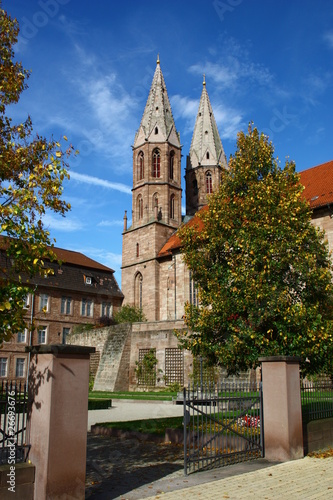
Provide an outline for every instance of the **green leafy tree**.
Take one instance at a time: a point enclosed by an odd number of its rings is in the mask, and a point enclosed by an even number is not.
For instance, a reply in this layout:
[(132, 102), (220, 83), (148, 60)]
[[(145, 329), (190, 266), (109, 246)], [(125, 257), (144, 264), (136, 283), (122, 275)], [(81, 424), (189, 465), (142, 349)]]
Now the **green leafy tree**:
[(127, 323), (142, 322), (146, 321), (146, 317), (141, 309), (135, 306), (128, 305), (124, 305), (115, 313), (114, 318), (115, 323)]
[(302, 357), (301, 365), (305, 373), (314, 373), (322, 370), (326, 362), (332, 356), (332, 266), (324, 234), (311, 224), (311, 209), (302, 195), (303, 190), (294, 163), (287, 161), (282, 169), (274, 156), (274, 149), (268, 138), (250, 125), (247, 135), (239, 132), (236, 153), (230, 158), (229, 169), (223, 173), (222, 182), (218, 192), (210, 196), (207, 209), (203, 209), (191, 223), (183, 226), (179, 232), (182, 242), (185, 261), (192, 273), (199, 290), (200, 304), (198, 308), (187, 303), (185, 317), (191, 332), (181, 339), (181, 343), (195, 355), (203, 355), (209, 362), (224, 365), (230, 374), (258, 366), (258, 356), (287, 355)]
[(17, 41), (19, 30), (18, 22), (1, 9), (0, 3), (0, 233), (8, 238), (1, 240), (0, 283), (0, 345), (3, 340), (8, 340), (12, 334), (24, 328), (24, 297), (30, 289), (29, 283), (32, 277), (38, 274), (46, 275), (52, 272), (47, 265), (47, 260), (54, 260), (55, 256), (52, 251), (52, 241), (49, 233), (43, 225), (43, 217), (47, 210), (63, 215), (71, 208), (62, 198), (63, 181), (69, 177), (66, 160), (73, 150), (71, 145), (65, 152), (61, 148), (60, 143), (34, 134), (31, 119), (29, 115), (24, 123), (14, 124), (8, 113), (9, 108), (19, 101), (20, 95), (27, 86), (28, 71), (23, 68), (21, 63), (14, 60), (13, 47)]

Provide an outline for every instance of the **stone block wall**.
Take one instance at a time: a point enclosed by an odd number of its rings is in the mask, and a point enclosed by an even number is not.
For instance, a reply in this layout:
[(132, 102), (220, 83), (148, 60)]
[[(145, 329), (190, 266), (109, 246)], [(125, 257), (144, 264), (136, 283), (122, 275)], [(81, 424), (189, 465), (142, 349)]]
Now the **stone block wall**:
[(303, 425), (303, 434), (304, 450), (305, 454), (315, 451), (323, 450), (326, 448), (333, 447), (333, 418), (327, 418), (313, 421)]
[[(0, 498), (3, 500), (11, 500), (15, 498), (27, 500), (34, 500), (35, 467), (32, 463), (18, 463), (13, 466), (5, 465), (0, 466)], [(14, 466), (14, 470), (10, 468)]]

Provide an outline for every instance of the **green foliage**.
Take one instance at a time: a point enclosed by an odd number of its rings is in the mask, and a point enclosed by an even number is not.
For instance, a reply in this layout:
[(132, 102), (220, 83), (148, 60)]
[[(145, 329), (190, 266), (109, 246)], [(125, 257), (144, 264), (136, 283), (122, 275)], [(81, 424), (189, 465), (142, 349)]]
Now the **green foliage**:
[(81, 333), (90, 331), (94, 329), (94, 324), (90, 323), (84, 323), (86, 324), (76, 325), (74, 326), (72, 330), (72, 334), (79, 334)]
[(6, 115), (7, 107), (18, 102), (22, 92), (27, 86), (28, 71), (23, 68), (21, 62), (15, 62), (13, 47), (17, 42), (19, 30), (18, 23), (0, 8), (0, 233), (11, 238), (0, 242), (7, 259), (2, 259), (0, 266), (0, 342), (7, 340), (16, 332), (20, 331), (26, 326), (24, 320), (24, 297), (31, 289), (29, 283), (34, 275), (40, 274), (45, 275), (52, 273), (44, 260), (54, 260), (55, 256), (52, 250), (52, 243), (49, 232), (44, 228), (42, 219), (46, 212), (53, 212), (64, 216), (71, 206), (62, 199), (63, 181), (69, 177), (65, 160), (74, 150), (70, 145), (66, 151), (62, 151), (60, 143), (34, 134), (31, 120), (29, 115), (24, 123), (13, 124), (12, 119)]
[(119, 311), (115, 313), (114, 318), (115, 323), (119, 324), (120, 323), (127, 323), (142, 322), (146, 321), (146, 318), (141, 308), (129, 305), (124, 305)]
[(282, 169), (274, 156), (274, 149), (268, 138), (249, 125), (248, 135), (239, 132), (236, 153), (230, 158), (229, 169), (223, 173), (221, 187), (217, 193), (210, 196), (208, 208), (199, 213), (197, 221), (183, 226), (179, 232), (182, 241), (185, 263), (191, 269), (199, 290), (200, 306), (186, 305), (185, 317), (191, 333), (181, 338), (181, 344), (195, 355), (203, 355), (211, 364), (218, 363), (224, 366), (230, 374), (258, 366), (258, 356), (286, 355), (301, 356), (303, 373), (314, 373), (324, 368), (329, 371), (328, 363), (332, 358), (332, 319), (333, 309), (332, 266), (324, 234), (311, 224), (311, 210), (302, 195), (303, 188), (299, 182), (299, 177), (292, 162), (287, 161)]
[(155, 349), (150, 349), (143, 357), (142, 361), (136, 361), (136, 366), (135, 371), (137, 378), (139, 384), (144, 385), (150, 385), (154, 386), (156, 382), (156, 366), (158, 361), (156, 357)]

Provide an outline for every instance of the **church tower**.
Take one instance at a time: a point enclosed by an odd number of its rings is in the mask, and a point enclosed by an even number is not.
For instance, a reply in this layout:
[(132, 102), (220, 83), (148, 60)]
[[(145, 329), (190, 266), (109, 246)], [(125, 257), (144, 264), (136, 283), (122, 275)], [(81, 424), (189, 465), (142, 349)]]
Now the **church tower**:
[(132, 225), (127, 229), (127, 217), (125, 213), (124, 221), (122, 267), (122, 291), (125, 296), (125, 303), (141, 308), (149, 321), (158, 320), (160, 307), (159, 286), (159, 263), (156, 257), (163, 245), (181, 224), (181, 149), (180, 140), (175, 125), (164, 79), (158, 57), (157, 64), (147, 102), (132, 148), (133, 152)]
[(206, 87), (205, 77), (204, 79), (201, 97), (189, 154), (187, 160), (185, 176), (186, 188), (186, 214), (192, 216), (201, 208), (207, 204), (208, 196), (214, 191), (216, 191), (220, 183), (220, 176), (222, 168), (228, 168), (227, 162), (212, 109)]

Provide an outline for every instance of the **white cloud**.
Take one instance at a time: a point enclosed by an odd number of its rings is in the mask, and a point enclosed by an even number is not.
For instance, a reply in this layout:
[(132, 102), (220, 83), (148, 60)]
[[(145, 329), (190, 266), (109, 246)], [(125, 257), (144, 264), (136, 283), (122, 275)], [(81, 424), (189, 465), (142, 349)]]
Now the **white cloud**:
[(324, 41), (326, 42), (329, 47), (329, 48), (333, 49), (333, 31), (328, 31), (330, 32), (326, 32), (323, 36)]
[(83, 226), (81, 222), (75, 219), (71, 218), (66, 218), (60, 217), (58, 218), (50, 214), (46, 214), (43, 218), (43, 222), (45, 226), (49, 229), (61, 231), (66, 232), (71, 232), (81, 230)]
[(123, 226), (124, 222), (123, 220), (103, 220), (97, 224), (97, 226), (102, 227), (110, 227), (119, 226)]
[(92, 185), (96, 185), (110, 189), (119, 191), (127, 194), (131, 194), (131, 187), (121, 183), (114, 183), (106, 180), (91, 176), (77, 173), (72, 171), (70, 175), (71, 179), (88, 184)]

